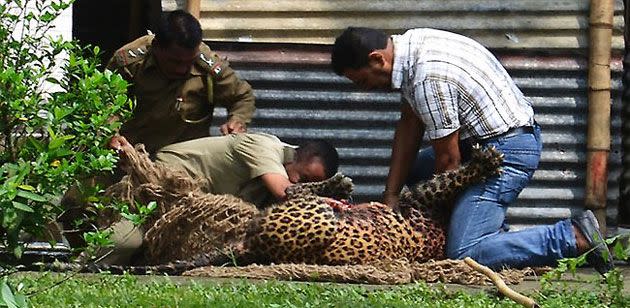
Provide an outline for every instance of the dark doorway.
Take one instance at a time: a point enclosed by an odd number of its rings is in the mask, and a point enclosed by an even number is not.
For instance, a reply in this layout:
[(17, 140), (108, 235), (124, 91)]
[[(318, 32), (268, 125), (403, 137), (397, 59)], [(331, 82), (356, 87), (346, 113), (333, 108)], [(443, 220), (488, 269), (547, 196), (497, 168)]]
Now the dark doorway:
[(87, 45), (99, 46), (102, 52), (100, 57), (102, 65), (105, 65), (114, 52), (120, 47), (130, 41), (147, 33), (147, 29), (152, 29), (161, 11), (161, 0), (113, 0), (105, 1), (83, 0), (76, 0), (73, 4), (73, 38), (77, 39)]

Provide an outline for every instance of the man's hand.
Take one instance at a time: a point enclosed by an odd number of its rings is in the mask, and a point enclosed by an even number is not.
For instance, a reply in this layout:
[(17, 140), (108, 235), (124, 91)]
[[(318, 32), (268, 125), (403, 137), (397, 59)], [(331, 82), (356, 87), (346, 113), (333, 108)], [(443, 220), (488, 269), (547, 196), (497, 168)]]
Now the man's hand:
[(247, 128), (245, 123), (239, 120), (233, 120), (231, 119), (227, 121), (227, 122), (220, 126), (220, 132), (224, 135), (226, 135), (232, 133), (242, 133), (246, 132)]
[(108, 147), (119, 152), (124, 150), (124, 147), (128, 147), (127, 146), (131, 147), (131, 145), (124, 136), (118, 135), (116, 135), (111, 138), (109, 142)]
[(396, 193), (392, 191), (385, 190), (383, 193), (383, 203), (384, 203), (391, 207), (394, 211), (398, 211), (399, 207), (398, 208), (399, 198), (399, 193)]
[(263, 183), (269, 192), (279, 201), (283, 200), (287, 197), (285, 191), (289, 186), (294, 185), (284, 175), (277, 173), (266, 173), (260, 176)]
[(109, 145), (108, 143), (109, 148), (115, 150), (117, 154), (121, 157), (125, 157), (125, 150), (132, 149), (133, 149), (133, 147), (127, 140), (124, 136), (118, 135), (114, 135), (110, 140)]
[(111, 149), (115, 150), (121, 159), (120, 159), (118, 163), (118, 167), (125, 170), (128, 165), (126, 161), (126, 150), (132, 150), (133, 146), (129, 143), (125, 137), (120, 135), (114, 135), (110, 140), (108, 145)]

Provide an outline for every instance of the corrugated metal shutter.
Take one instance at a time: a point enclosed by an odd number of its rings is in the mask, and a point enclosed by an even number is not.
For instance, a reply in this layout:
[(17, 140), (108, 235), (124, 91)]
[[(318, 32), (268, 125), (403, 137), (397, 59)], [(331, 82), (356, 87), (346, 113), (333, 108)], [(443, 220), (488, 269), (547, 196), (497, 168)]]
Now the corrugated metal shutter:
[[(369, 93), (360, 91), (347, 80), (332, 73), (328, 67), (330, 44), (334, 37), (349, 25), (371, 26), (393, 32), (412, 27), (435, 27), (467, 35), (479, 40), (495, 53), (527, 96), (533, 100), (537, 120), (543, 127), (544, 150), (541, 164), (532, 181), (508, 212), (508, 220), (518, 228), (526, 225), (547, 223), (570, 216), (571, 211), (583, 207), (586, 159), (588, 0), (570, 1), (528, 1), (518, 0), (472, 1), (202, 1), (202, 21), (205, 37), (213, 48), (229, 58), (241, 76), (253, 85), (256, 93), (258, 110), (251, 130), (273, 133), (290, 142), (303, 138), (323, 138), (332, 141), (338, 148), (342, 158), (342, 171), (352, 177), (356, 184), (356, 201), (378, 200), (387, 174), (393, 128), (398, 118), (399, 95), (394, 93)], [(610, 160), (608, 199), (608, 224), (615, 224), (619, 194), (619, 180), (621, 169), (621, 56), (623, 45), (623, 5), (621, 0), (616, 0), (613, 73), (612, 146)], [(162, 1), (166, 11), (175, 7), (169, 1)], [(277, 44), (235, 43), (242, 40)], [(283, 42), (327, 44), (278, 44)]]
[[(544, 0), (412, 0), (405, 1), (397, 0), (279, 0), (271, 1), (249, 0), (201, 0), (201, 21), (205, 39), (215, 40), (255, 42), (316, 43), (329, 44), (348, 25), (375, 27), (393, 33), (409, 28), (428, 27), (449, 30), (469, 36), (492, 48), (582, 48), (588, 39), (587, 33), (589, 0), (548, 1)], [(185, 1), (171, 0), (161, 0), (164, 11), (184, 7)], [(623, 18), (621, 14), (615, 17), (616, 28), (621, 29), (623, 25)], [(619, 49), (623, 44), (622, 36), (616, 36), (614, 44)]]

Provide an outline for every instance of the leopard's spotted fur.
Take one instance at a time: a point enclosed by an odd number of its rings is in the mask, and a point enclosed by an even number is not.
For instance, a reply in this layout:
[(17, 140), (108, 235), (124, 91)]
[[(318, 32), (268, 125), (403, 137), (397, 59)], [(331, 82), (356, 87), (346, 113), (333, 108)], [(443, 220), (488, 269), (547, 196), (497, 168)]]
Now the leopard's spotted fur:
[(254, 221), (247, 235), (244, 250), (254, 260), (280, 263), (281, 262), (324, 264), (364, 264), (383, 259), (406, 259), (410, 261), (421, 261), (444, 258), (445, 232), (448, 215), (448, 205), (456, 195), (468, 186), (490, 176), (497, 174), (502, 160), (502, 155), (493, 148), (483, 149), (477, 146), (474, 149), (471, 161), (458, 169), (437, 175), (429, 181), (417, 185), (410, 190), (402, 192), (400, 198), (400, 212), (394, 212), (389, 206), (376, 202), (353, 205), (346, 209), (334, 210), (326, 199), (321, 196), (325, 192), (343, 198), (349, 195), (352, 186), (349, 178), (339, 175), (323, 182), (299, 184), (287, 190), (288, 200), (269, 209)]

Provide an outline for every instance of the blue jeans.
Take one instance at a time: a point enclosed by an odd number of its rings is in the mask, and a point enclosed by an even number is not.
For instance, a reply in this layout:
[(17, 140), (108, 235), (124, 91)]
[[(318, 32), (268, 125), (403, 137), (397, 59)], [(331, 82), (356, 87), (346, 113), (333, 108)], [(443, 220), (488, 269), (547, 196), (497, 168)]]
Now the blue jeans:
[[(552, 225), (534, 227), (515, 232), (509, 232), (505, 220), (506, 209), (517, 197), (530, 180), (538, 166), (542, 145), (540, 127), (536, 125), (533, 133), (528, 133), (505, 137), (491, 138), (480, 143), (484, 147), (493, 146), (504, 154), (501, 174), (466, 189), (458, 198), (453, 207), (447, 237), (447, 257), (453, 259), (461, 259), (468, 256), (485, 265), (496, 270), (505, 267), (519, 268), (531, 266), (555, 265), (558, 259), (577, 256), (575, 237), (570, 220), (566, 219)], [(433, 174), (435, 162), (435, 152), (429, 148), (420, 151), (407, 180), (407, 185), (429, 179)], [(469, 160), (471, 145), (461, 141), (460, 148), (463, 161)]]

